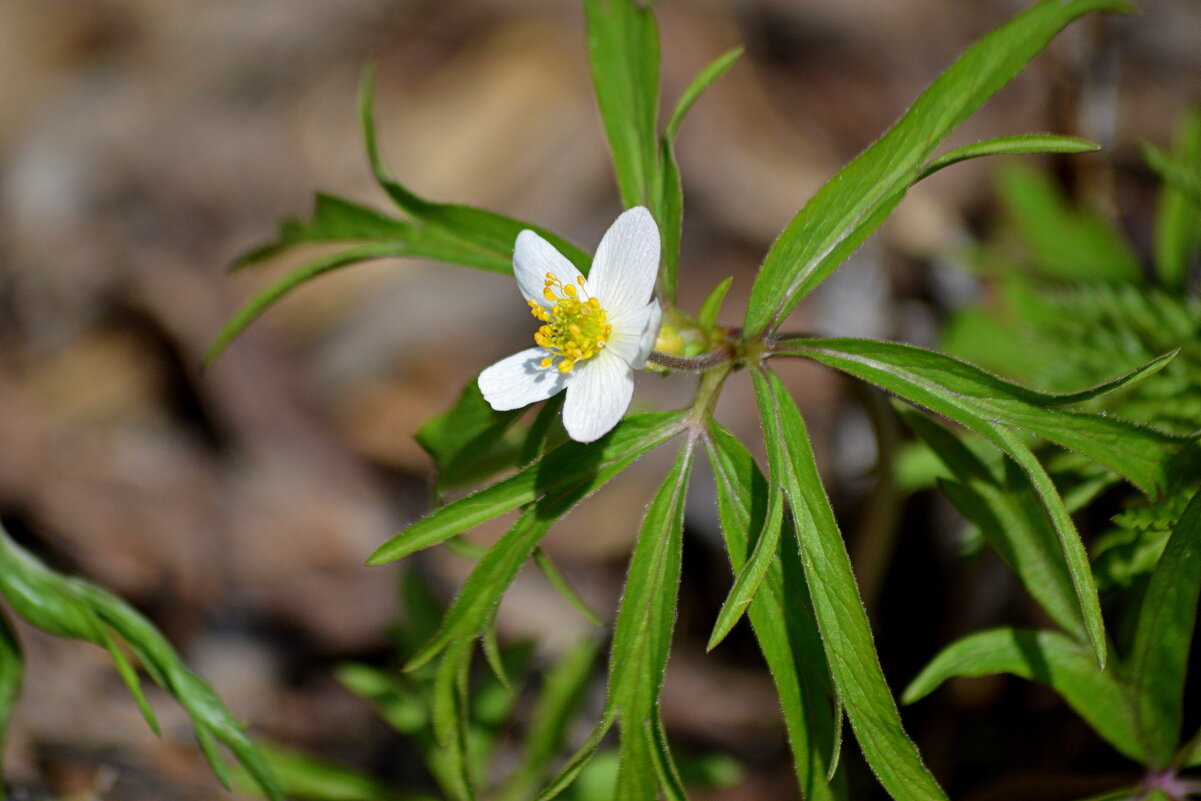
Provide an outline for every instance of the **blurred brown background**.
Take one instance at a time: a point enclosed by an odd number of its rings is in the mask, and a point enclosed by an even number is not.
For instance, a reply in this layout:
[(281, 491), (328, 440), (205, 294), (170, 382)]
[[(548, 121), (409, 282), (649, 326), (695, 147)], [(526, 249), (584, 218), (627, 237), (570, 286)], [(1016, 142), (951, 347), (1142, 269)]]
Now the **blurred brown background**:
[[(230, 277), (223, 270), (239, 252), (270, 237), (277, 217), (307, 214), (315, 187), (388, 208), (366, 169), (353, 104), (363, 61), (378, 59), (378, 124), (393, 172), (420, 194), (481, 205), (547, 225), (590, 250), (619, 209), (589, 82), (577, 4), (555, 0), (2, 0), (0, 25), (0, 514), (13, 532), (53, 565), (100, 581), (143, 608), (257, 733), (402, 779), (391, 735), (329, 676), (339, 659), (386, 657), (386, 626), (396, 617), (395, 569), (362, 566), (373, 548), (428, 507), (429, 463), (410, 435), (483, 367), (526, 343), (532, 328), (509, 278), (435, 264), (389, 262), (356, 267), (302, 289), (250, 329), (209, 372), (198, 369), (202, 352), (242, 298), (298, 260), (290, 255), (258, 274)], [(740, 43), (748, 54), (696, 107), (678, 143), (686, 196), (681, 300), (692, 311), (721, 278), (736, 276), (723, 321), (736, 325), (756, 266), (772, 239), (818, 185), (877, 136), (964, 46), (1029, 3), (1008, 0), (666, 0), (658, 4), (668, 103), (708, 60)], [(952, 140), (1051, 130), (1102, 141), (1106, 152), (1052, 165), (1122, 217), (1137, 240), (1147, 238), (1151, 181), (1135, 157), (1139, 138), (1165, 143), (1176, 111), (1201, 95), (1201, 2), (1141, 0), (1142, 16), (1082, 20)], [(5, 758), (11, 779), (52, 790), (127, 799), (210, 798), (221, 794), (192, 747), (183, 713), (155, 694), (166, 736), (155, 741), (100, 650), (21, 629), (30, 671)], [(914, 190), (890, 224), (796, 314), (796, 327), (935, 343), (941, 311), (977, 291), (954, 261), (992, 211), (988, 163), (965, 163)], [(672, 734), (698, 749), (731, 749), (749, 767), (742, 785), (700, 797), (730, 799), (793, 797), (775, 699), (745, 631), (707, 658), (702, 643), (728, 583), (709, 483), (700, 476), (690, 505), (684, 605), (663, 705)], [(995, 620), (994, 572), (975, 577), (972, 594), (955, 577), (953, 526), (937, 508), (903, 526), (895, 568), (866, 578), (869, 594), (891, 599), (876, 620), (889, 679), (899, 688), (949, 635)], [(597, 609), (612, 612), (631, 538), (662, 459), (650, 458), (560, 526), (546, 546)], [(848, 510), (871, 488), (872, 444), (863, 413), (831, 374), (799, 367), (786, 370), (815, 426), (830, 480)], [(940, 778), (968, 797), (1036, 797), (1022, 792), (988, 796), (996, 777), (980, 776), (953, 741), (993, 686), (963, 684), (954, 710), (911, 710), (906, 718)], [(537, 636), (547, 654), (587, 627), (532, 570), (513, 587), (499, 622), (506, 639)], [(686, 403), (692, 379), (643, 376), (636, 404), (662, 407)], [(747, 385), (735, 379), (719, 409), (722, 420), (750, 437), (757, 429)], [(469, 564), (440, 552), (411, 560), (449, 595)], [(1038, 688), (1025, 690), (1050, 727), (1074, 725)], [(1027, 768), (1064, 763), (1063, 755), (1031, 753)]]

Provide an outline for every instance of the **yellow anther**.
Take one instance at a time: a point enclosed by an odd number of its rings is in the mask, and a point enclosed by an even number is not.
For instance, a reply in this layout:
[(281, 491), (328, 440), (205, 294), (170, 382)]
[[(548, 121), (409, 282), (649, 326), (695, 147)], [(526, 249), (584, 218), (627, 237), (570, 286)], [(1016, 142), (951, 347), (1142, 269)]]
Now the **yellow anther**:
[(550, 354), (539, 362), (544, 368), (557, 365), (557, 369), (564, 374), (571, 372), (577, 363), (593, 357), (605, 346), (612, 333), (612, 327), (607, 321), (607, 316), (598, 299), (588, 296), (585, 279), (578, 275), (574, 284), (565, 284), (552, 273), (547, 273), (542, 295), (552, 306), (547, 308), (534, 299), (528, 301), (533, 316), (544, 323), (534, 335), (535, 342)]

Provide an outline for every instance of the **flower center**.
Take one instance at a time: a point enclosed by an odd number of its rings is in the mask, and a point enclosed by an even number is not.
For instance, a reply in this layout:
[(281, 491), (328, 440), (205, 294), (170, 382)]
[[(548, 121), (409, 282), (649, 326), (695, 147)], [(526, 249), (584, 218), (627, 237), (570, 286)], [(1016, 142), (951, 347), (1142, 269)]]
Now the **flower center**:
[(528, 301), (532, 315), (544, 323), (534, 335), (535, 342), (551, 354), (542, 360), (541, 367), (550, 368), (558, 358), (557, 370), (564, 374), (571, 372), (577, 362), (592, 358), (606, 345), (613, 328), (607, 322), (607, 314), (595, 297), (586, 297), (585, 282), (581, 275), (577, 280), (578, 285), (565, 285), (551, 273), (547, 273), (543, 293), (545, 300), (555, 302), (549, 309), (532, 299)]

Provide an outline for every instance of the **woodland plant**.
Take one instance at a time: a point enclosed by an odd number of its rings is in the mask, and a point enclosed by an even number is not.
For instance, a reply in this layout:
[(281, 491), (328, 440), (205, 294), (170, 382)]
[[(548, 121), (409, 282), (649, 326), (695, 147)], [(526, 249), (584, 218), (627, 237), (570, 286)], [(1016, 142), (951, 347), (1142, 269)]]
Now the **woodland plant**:
[[(983, 631), (949, 647), (909, 686), (904, 700), (917, 700), (949, 676), (1009, 672), (1048, 683), (1107, 740), (1146, 770), (1113, 798), (1179, 798), (1196, 789), (1180, 771), (1201, 763), (1201, 738), (1181, 732), (1182, 691), (1201, 580), (1201, 501), (1177, 468), (1195, 457), (1197, 433), (1137, 414), (1138, 421), (1102, 411), (1103, 404), (1153, 386), (1175, 357), (1173, 341), (1116, 377), (1109, 373), (1051, 392), (1027, 388), (946, 353), (880, 340), (808, 336), (781, 331), (790, 313), (880, 226), (916, 182), (959, 161), (995, 154), (1082, 153), (1098, 147), (1081, 139), (1051, 134), (1010, 135), (935, 154), (943, 139), (1018, 73), (1067, 25), (1088, 14), (1130, 12), (1120, 0), (1040, 0), (973, 45), (922, 94), (896, 124), (820, 189), (788, 224), (762, 260), (739, 328), (715, 324), (731, 279), (721, 282), (695, 314), (677, 305), (683, 197), (673, 145), (689, 109), (741, 54), (725, 53), (699, 74), (659, 127), (659, 43), (653, 7), (630, 0), (583, 0), (592, 76), (624, 211), (592, 256), (544, 228), (477, 208), (426, 200), (393, 179), (380, 157), (373, 120), (373, 71), (364, 72), (359, 108), (372, 172), (399, 216), (319, 193), (311, 219), (284, 221), (275, 239), (238, 260), (237, 269), (257, 265), (292, 247), (321, 243), (345, 246), (289, 273), (248, 302), (215, 341), (210, 361), (274, 301), (315, 277), (349, 265), (389, 257), (422, 257), (515, 276), (538, 331), (515, 355), (470, 376), (456, 404), (416, 432), (437, 466), (439, 489), (503, 478), (439, 507), (383, 544), (368, 561), (381, 566), (442, 543), (475, 557), (476, 565), (447, 610), (425, 610), (442, 622), (415, 640), (428, 618), (411, 613), (402, 673), (348, 665), (339, 678), (417, 742), (443, 795), (452, 798), (686, 798), (685, 776), (660, 716), (659, 697), (672, 637), (682, 565), (684, 502), (696, 459), (707, 458), (715, 477), (720, 521), (734, 580), (712, 627), (711, 649), (746, 615), (778, 692), (800, 794), (814, 801), (849, 797), (840, 755), (843, 717), (882, 788), (897, 801), (929, 801), (948, 797), (905, 730), (882, 669), (842, 535), (818, 470), (804, 417), (773, 368), (782, 360), (808, 358), (893, 394), (911, 426), (942, 464), (942, 488), (1011, 567), (1055, 627)], [(543, 695), (557, 727), (527, 737), (528, 759), (498, 786), (485, 768), (489, 725), (480, 715), (480, 693), (502, 692), (519, 666), (496, 641), (494, 619), (499, 601), (524, 564), (532, 559), (575, 605), (591, 616), (538, 546), (555, 522), (641, 456), (658, 447), (675, 449), (674, 462), (650, 500), (634, 547), (609, 646), (607, 699), (589, 734), (565, 761), (555, 759), (596, 647), (585, 644), (545, 677)], [(1103, 617), (1096, 575), (1071, 513), (1089, 499), (1061, 482), (1063, 458), (1109, 485), (1124, 481), (1154, 504), (1171, 491), (1184, 498), (1149, 577), (1131, 640), (1116, 648)], [(272, 751), (268, 758), (295, 794), (327, 798), (410, 798), (347, 772)], [(726, 380), (736, 370), (751, 375), (764, 435), (766, 471), (712, 413)], [(683, 409), (627, 415), (634, 370), (641, 367), (696, 382), (694, 400)], [(1198, 162), (1160, 153), (1161, 168), (1189, 204), (1197, 202)], [(512, 511), (519, 515), (507, 533), (486, 550), (469, 545), (459, 535)], [(601, 795), (587, 796), (574, 784), (605, 758), (616, 767)], [(477, 641), (495, 677), (471, 681)], [(523, 406), (545, 402), (528, 427), (521, 423)], [(101, 628), (64, 633), (108, 643)], [(278, 796), (268, 770), (255, 771), (265, 792)], [(254, 770), (257, 751), (237, 753)], [(618, 732), (615, 760), (606, 735)]]

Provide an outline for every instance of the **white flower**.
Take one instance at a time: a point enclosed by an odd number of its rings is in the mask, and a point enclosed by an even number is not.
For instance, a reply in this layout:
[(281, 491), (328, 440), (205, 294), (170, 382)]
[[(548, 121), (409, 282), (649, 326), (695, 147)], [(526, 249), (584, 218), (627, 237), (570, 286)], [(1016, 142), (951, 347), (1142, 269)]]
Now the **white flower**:
[(515, 243), (514, 270), (518, 285), (534, 316), (544, 323), (533, 337), (538, 346), (519, 352), (483, 370), (477, 382), (488, 403), (497, 411), (517, 409), (567, 390), (562, 422), (573, 440), (593, 442), (614, 427), (628, 408), (633, 392), (633, 370), (642, 368), (656, 341), (661, 320), (660, 304), (652, 297), (659, 265), (661, 237), (648, 209), (637, 206), (621, 214), (601, 239), (588, 278), (584, 278), (571, 262), (531, 229), (520, 232)]

